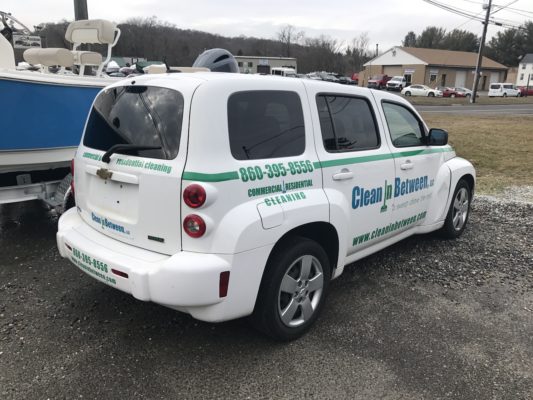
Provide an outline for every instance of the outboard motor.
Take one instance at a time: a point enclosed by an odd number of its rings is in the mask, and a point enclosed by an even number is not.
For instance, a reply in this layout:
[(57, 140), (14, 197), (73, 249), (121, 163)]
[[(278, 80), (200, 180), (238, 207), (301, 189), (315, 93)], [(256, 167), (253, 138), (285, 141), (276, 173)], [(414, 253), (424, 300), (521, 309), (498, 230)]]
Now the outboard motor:
[(211, 49), (205, 51), (197, 57), (192, 67), (202, 67), (209, 68), (213, 72), (222, 72), (239, 73), (238, 65), (233, 55), (228, 51), (224, 49), (217, 48)]

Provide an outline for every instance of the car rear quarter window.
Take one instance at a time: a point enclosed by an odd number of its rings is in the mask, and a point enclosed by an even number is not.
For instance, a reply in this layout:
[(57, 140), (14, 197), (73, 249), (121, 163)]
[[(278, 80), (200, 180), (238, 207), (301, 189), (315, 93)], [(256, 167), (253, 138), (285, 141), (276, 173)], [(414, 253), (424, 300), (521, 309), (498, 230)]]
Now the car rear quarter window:
[(288, 91), (245, 91), (232, 94), (228, 101), (228, 125), (230, 146), (233, 157), (238, 160), (261, 159), (295, 156), (302, 154), (305, 149), (305, 132), (303, 112), (300, 98), (297, 93)]
[[(130, 144), (145, 146), (161, 147), (161, 149), (128, 151), (128, 154), (151, 158), (164, 159), (173, 159), (178, 155), (182, 125), (184, 101), (183, 96), (177, 91), (167, 88), (143, 86), (124, 86), (107, 89), (96, 98), (88, 120), (83, 143), (88, 147), (104, 151), (117, 144)], [(121, 153), (120, 149), (117, 153)]]
[(319, 95), (317, 98), (317, 104), (324, 147), (327, 152), (338, 152), (371, 149), (379, 147), (379, 134), (371, 107), (366, 99), (335, 95)]
[(424, 129), (420, 120), (406, 107), (395, 103), (383, 102), (383, 109), (391, 138), (392, 144), (396, 147), (400, 147), (419, 146), (424, 145)]

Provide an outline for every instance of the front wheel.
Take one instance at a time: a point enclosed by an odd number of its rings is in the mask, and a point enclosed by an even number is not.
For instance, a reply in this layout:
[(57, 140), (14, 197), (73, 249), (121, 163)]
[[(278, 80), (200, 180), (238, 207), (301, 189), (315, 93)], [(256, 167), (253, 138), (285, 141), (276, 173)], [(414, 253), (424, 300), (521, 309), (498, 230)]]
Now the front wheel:
[(405, 96), (411, 96), (411, 92), (410, 91), (406, 91), (405, 94)]
[(457, 185), (446, 217), (444, 225), (441, 230), (441, 233), (448, 238), (454, 239), (460, 236), (464, 230), (466, 226), (470, 212), (470, 205), (472, 197), (472, 192), (468, 183), (462, 178)]
[(256, 328), (274, 339), (285, 341), (296, 339), (304, 334), (317, 319), (325, 300), (331, 274), (328, 257), (322, 247), (314, 241), (303, 237), (296, 237), (289, 240), (277, 248), (268, 261), (261, 284), (255, 308), (250, 320)]
[(428, 97), (433, 97), (436, 95), (432, 92), (429, 92), (428, 95)]
[(507, 97), (507, 93), (503, 93), (503, 97), (506, 98)]
[(456, 96), (456, 95), (452, 93), (450, 96), (451, 98), (455, 98)]

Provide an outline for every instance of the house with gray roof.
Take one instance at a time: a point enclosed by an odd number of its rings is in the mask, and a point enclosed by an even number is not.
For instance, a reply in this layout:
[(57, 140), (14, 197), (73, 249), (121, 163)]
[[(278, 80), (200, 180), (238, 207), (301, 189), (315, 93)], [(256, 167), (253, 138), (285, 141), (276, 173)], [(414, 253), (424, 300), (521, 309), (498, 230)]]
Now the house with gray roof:
[[(425, 84), (432, 87), (441, 86), (472, 88), (477, 60), (477, 53), (436, 49), (403, 47), (394, 47), (363, 65), (365, 69), (365, 86), (368, 77), (378, 74), (386, 74), (390, 76), (404, 76), (408, 83), (419, 84)], [(487, 57), (483, 57), (479, 85), (479, 90), (488, 90), (489, 83), (498, 82), (504, 82), (509, 68)]]

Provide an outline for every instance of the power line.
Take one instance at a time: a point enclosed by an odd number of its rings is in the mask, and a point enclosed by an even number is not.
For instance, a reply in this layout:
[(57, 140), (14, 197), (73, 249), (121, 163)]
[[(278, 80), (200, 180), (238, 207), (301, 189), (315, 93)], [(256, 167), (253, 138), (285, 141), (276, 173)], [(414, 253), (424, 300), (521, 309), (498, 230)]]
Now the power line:
[(496, 6), (496, 5), (493, 7), (500, 7), (489, 14), (492, 15), (496, 13), (497, 12), (502, 11), (500, 10), (505, 9), (511, 5), (517, 2), (519, 0), (514, 0), (504, 6)]
[[(474, 14), (471, 14), (469, 11), (461, 9), (451, 7), (433, 0), (422, 0), (430, 4), (438, 7), (445, 10), (458, 15), (485, 23), (485, 19), (481, 18)], [(520, 29), (520, 27), (507, 22), (503, 22), (502, 19), (498, 20), (494, 19), (488, 19), (488, 23), (495, 25), (515, 29)]]
[[(518, 13), (517, 14), (529, 17), (529, 16), (523, 14), (519, 14), (522, 13), (531, 14), (533, 17), (533, 11), (510, 7), (508, 6), (504, 6), (505, 10), (510, 12), (514, 11)], [(463, 0), (463, 1), (474, 4), (481, 5), (485, 4), (484, 2), (469, 0)], [(502, 7), (502, 6), (495, 4), (493, 5), (496, 7)]]

